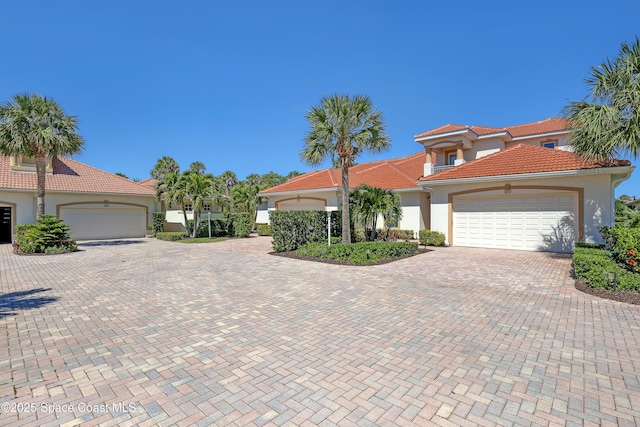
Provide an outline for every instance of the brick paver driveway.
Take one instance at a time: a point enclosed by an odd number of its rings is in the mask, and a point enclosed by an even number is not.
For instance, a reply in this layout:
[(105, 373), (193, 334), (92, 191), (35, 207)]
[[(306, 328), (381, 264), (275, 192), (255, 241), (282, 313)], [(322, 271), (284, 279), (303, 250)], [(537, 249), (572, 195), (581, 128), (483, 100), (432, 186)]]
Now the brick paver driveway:
[(270, 238), (255, 238), (200, 245), (188, 245), (143, 239), (116, 244), (83, 245), (80, 253), (45, 257), (12, 256), (10, 245), (0, 245), (0, 381), (1, 425), (427, 425), (635, 425), (640, 423), (640, 308), (585, 295), (572, 288), (569, 258), (550, 254), (455, 248), (443, 249), (387, 265), (364, 268), (329, 265), (270, 256)]

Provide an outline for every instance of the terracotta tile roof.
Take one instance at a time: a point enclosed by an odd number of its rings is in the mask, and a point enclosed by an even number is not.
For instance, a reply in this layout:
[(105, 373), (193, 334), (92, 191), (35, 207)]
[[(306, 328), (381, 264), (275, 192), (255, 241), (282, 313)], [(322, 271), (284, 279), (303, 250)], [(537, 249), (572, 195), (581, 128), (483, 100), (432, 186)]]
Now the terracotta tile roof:
[(468, 129), (480, 136), (490, 135), (498, 133), (507, 132), (513, 137), (518, 137), (543, 134), (551, 132), (570, 130), (567, 119), (561, 118), (548, 118), (541, 121), (500, 128), (484, 126), (470, 126), (451, 124), (443, 126), (415, 135), (415, 139), (443, 134)]
[[(354, 188), (363, 183), (386, 189), (396, 189), (417, 188), (416, 181), (422, 176), (425, 157), (424, 151), (406, 157), (363, 163), (349, 168), (349, 188)], [(334, 188), (339, 189), (341, 185), (341, 169), (328, 168), (322, 170), (310, 172), (293, 178), (282, 184), (262, 191), (261, 194), (265, 194), (306, 190)]]
[(527, 144), (519, 144), (513, 147), (480, 158), (446, 170), (421, 178), (420, 181), (424, 182), (483, 177), (534, 173), (551, 172), (570, 170), (592, 169), (606, 166), (628, 166), (631, 162), (624, 160), (614, 160), (609, 164), (605, 165), (583, 160), (572, 152), (557, 149), (553, 149)]
[[(98, 169), (65, 157), (60, 157), (53, 160), (53, 174), (47, 174), (45, 182), (47, 191), (112, 194), (141, 195), (152, 196), (156, 193), (153, 189), (119, 176)], [(10, 165), (10, 157), (0, 156), (0, 189), (36, 190), (37, 181), (35, 172), (24, 172), (12, 171)]]
[(137, 182), (140, 184), (155, 189), (156, 184), (159, 182), (157, 179), (153, 178), (148, 178)]

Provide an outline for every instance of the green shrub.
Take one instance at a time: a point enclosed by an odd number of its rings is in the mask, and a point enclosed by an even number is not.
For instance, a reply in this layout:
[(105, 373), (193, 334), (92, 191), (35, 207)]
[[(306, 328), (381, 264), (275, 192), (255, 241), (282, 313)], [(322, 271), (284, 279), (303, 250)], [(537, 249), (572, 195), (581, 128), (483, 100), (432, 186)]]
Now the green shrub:
[(395, 230), (397, 234), (397, 238), (400, 240), (410, 240), (414, 238), (414, 231), (412, 230), (406, 230), (399, 229)]
[(426, 246), (444, 246), (445, 242), (445, 237), (443, 233), (435, 231), (425, 230), (419, 230), (419, 243)]
[(367, 242), (355, 243), (347, 245), (339, 243), (329, 246), (324, 242), (310, 242), (300, 248), (296, 251), (299, 255), (321, 258), (340, 260), (347, 260), (359, 264), (374, 263), (382, 259), (391, 259), (416, 254), (418, 251), (418, 244), (414, 242)]
[(353, 239), (353, 242), (364, 242), (366, 241), (365, 230), (361, 228), (359, 228), (354, 230), (355, 239)]
[(640, 273), (640, 228), (616, 227), (603, 227), (599, 230), (605, 241), (607, 248), (612, 251), (613, 258), (621, 265), (628, 270), (636, 273)]
[(256, 230), (258, 235), (263, 236), (270, 236), (271, 234), (271, 228), (269, 224), (256, 224)]
[(16, 228), (17, 238), (13, 248), (18, 252), (27, 253), (60, 253), (73, 252), (77, 250), (77, 246), (76, 242), (70, 239), (70, 233), (69, 226), (55, 216), (50, 214), (40, 215), (35, 224), (18, 225)]
[(164, 231), (165, 213), (163, 212), (153, 212), (152, 215), (152, 234), (155, 236), (159, 233)]
[(185, 232), (161, 232), (156, 234), (156, 238), (161, 240), (170, 241), (177, 241), (187, 237), (187, 233)]
[(230, 228), (229, 232), (231, 236), (236, 237), (249, 237), (252, 230), (252, 224), (253, 222), (252, 215), (248, 213), (233, 213), (229, 215), (229, 220)]
[(612, 258), (611, 254), (608, 250), (596, 248), (587, 248), (576, 245), (574, 250), (573, 261), (574, 274), (576, 278), (586, 280), (591, 287), (612, 290), (613, 286), (606, 273), (616, 273), (617, 290), (631, 290), (640, 291), (640, 274), (632, 272), (622, 267)]
[[(326, 241), (327, 237), (327, 212), (306, 210), (298, 211), (270, 211), (271, 231), (273, 238), (272, 246), (275, 252), (292, 251), (310, 242)], [(341, 216), (340, 212), (331, 212), (331, 236), (341, 236)]]
[[(229, 223), (228, 219), (224, 218), (211, 218), (210, 222), (211, 224), (211, 237), (221, 237), (230, 236), (229, 227)], [(209, 237), (208, 218), (201, 218), (200, 223), (196, 237)], [(190, 225), (192, 228), (193, 221), (194, 220), (190, 220)]]

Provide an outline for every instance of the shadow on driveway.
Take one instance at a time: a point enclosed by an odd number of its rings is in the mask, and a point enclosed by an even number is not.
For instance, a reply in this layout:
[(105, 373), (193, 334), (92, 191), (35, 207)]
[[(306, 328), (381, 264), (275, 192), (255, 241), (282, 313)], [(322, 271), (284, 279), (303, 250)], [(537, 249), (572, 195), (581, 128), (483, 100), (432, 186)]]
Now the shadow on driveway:
[(41, 292), (45, 292), (51, 290), (51, 288), (39, 288), (26, 291), (16, 292), (0, 295), (0, 318), (17, 315), (16, 314), (15, 310), (26, 310), (40, 307), (47, 304), (57, 301), (58, 297), (46, 297), (42, 296), (31, 298), (28, 296)]
[(78, 246), (117, 246), (124, 245), (141, 244), (146, 242), (138, 240), (105, 240), (103, 241), (89, 241), (81, 243), (78, 243)]

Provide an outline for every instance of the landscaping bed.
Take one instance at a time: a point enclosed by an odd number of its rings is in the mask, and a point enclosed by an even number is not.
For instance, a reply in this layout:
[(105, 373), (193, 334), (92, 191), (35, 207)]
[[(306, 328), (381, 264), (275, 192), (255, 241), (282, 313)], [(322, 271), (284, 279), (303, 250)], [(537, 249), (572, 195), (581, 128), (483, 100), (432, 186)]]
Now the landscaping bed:
[(303, 255), (295, 251), (274, 252), (270, 252), (271, 255), (285, 257), (294, 259), (311, 261), (338, 265), (361, 266), (380, 265), (390, 263), (399, 260), (426, 253), (432, 251), (432, 249), (424, 248), (418, 248), (417, 252), (401, 256), (387, 258), (383, 258), (367, 263), (359, 263), (345, 259), (335, 259)]
[(613, 291), (613, 290), (595, 288), (588, 285), (587, 281), (578, 279), (575, 283), (575, 288), (580, 291), (597, 297), (636, 305), (640, 305), (640, 293), (636, 291), (630, 290)]

